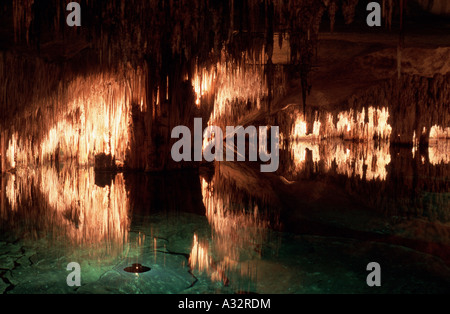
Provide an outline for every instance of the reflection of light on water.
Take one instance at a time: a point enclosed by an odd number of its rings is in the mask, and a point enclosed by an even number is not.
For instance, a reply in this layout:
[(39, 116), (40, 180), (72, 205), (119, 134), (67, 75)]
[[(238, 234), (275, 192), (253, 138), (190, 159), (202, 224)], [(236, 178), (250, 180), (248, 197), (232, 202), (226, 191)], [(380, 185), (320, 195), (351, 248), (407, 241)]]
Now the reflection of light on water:
[(244, 245), (248, 242), (253, 242), (253, 236), (261, 236), (260, 231), (263, 229), (268, 227), (268, 222), (259, 217), (259, 210), (257, 205), (253, 206), (253, 211), (249, 212), (245, 211), (245, 208), (231, 208), (233, 202), (230, 197), (228, 200), (226, 195), (220, 196), (214, 192), (213, 184), (209, 184), (202, 178), (202, 189), (203, 199), (206, 209), (206, 215), (210, 224), (216, 234), (225, 236), (232, 240), (236, 244)]
[(291, 142), (289, 147), (290, 149), (292, 158), (294, 162), (295, 166), (294, 172), (299, 172), (304, 170), (305, 166), (306, 158), (306, 154), (307, 150), (312, 151), (312, 159), (315, 164), (320, 161), (319, 145), (316, 143), (305, 141), (295, 141)]
[(10, 174), (6, 184), (6, 196), (9, 201), (12, 210), (15, 211), (17, 210), (18, 202), (18, 197), (20, 197), (21, 196), (18, 194), (18, 190), (16, 186), (15, 174)]
[(389, 150), (389, 144), (387, 143), (374, 148), (371, 144), (363, 145), (355, 145), (350, 149), (342, 150), (344, 149), (341, 145), (337, 145), (333, 155), (330, 156), (332, 157), (336, 163), (336, 170), (339, 174), (343, 174), (349, 177), (358, 177), (369, 181), (374, 180), (386, 180), (388, 173), (386, 167), (391, 161), (391, 156)]
[(429, 162), (434, 165), (437, 165), (441, 163), (447, 164), (450, 163), (450, 140), (437, 140), (439, 141), (434, 141), (429, 143), (428, 152), (429, 158)]
[[(146, 266), (141, 266), (149, 261), (143, 259), (144, 252), (146, 248), (145, 243), (146, 237), (144, 233), (138, 232), (140, 233), (130, 233), (126, 249), (124, 252), (124, 256), (126, 256), (127, 264), (129, 265), (133, 265), (139, 269), (144, 270)], [(139, 272), (133, 272), (138, 276)], [(156, 251), (156, 248), (153, 249)]]
[(212, 228), (213, 233), (211, 246), (208, 241), (201, 241), (195, 234), (191, 252), (190, 263), (191, 267), (203, 271), (207, 271), (213, 280), (226, 282), (228, 273), (232, 271), (237, 272), (242, 276), (253, 278), (256, 276), (256, 272), (248, 267), (247, 259), (261, 258), (261, 246), (263, 243), (269, 226), (269, 222), (261, 217), (258, 206), (254, 206), (252, 212), (246, 212), (245, 209), (236, 209), (232, 208), (232, 201), (224, 195), (220, 195), (218, 191), (215, 191), (213, 183), (208, 183), (202, 178), (202, 189), (203, 201), (206, 208), (206, 216)]
[[(354, 168), (355, 176), (364, 179), (364, 168), (366, 168), (365, 179), (369, 181), (374, 180), (386, 180), (387, 174), (386, 166), (391, 162), (391, 157), (389, 151), (389, 144), (381, 145), (373, 149), (367, 145), (363, 146), (356, 146), (356, 149), (353, 154), (347, 154), (350, 155), (349, 161), (355, 164)], [(347, 176), (351, 176), (350, 170), (352, 165), (346, 162), (343, 170), (338, 164), (338, 172), (347, 174)]]
[[(450, 163), (450, 127), (445, 128), (437, 125), (435, 125), (430, 129), (428, 151), (429, 162), (433, 165), (437, 165), (441, 163), (445, 164)], [(419, 139), (416, 135), (415, 130), (413, 133), (413, 143), (412, 154), (414, 158), (420, 146)], [(426, 129), (424, 126), (422, 133), (426, 134)], [(424, 163), (424, 160), (421, 161)]]
[[(387, 175), (386, 167), (391, 161), (389, 149), (389, 139), (392, 129), (388, 123), (389, 113), (387, 108), (380, 108), (368, 107), (358, 111), (351, 110), (339, 112), (335, 123), (332, 113), (327, 114), (325, 119), (314, 119), (313, 134), (307, 134), (308, 125), (302, 114), (297, 113), (291, 132), (288, 138), (288, 147), (294, 163), (293, 174), (299, 173), (305, 169), (308, 149), (311, 153), (312, 162), (317, 166), (320, 161), (324, 166), (325, 171), (330, 171), (335, 164), (337, 173), (346, 175), (350, 177), (354, 176), (371, 180), (385, 180)], [(344, 142), (329, 142), (333, 138), (337, 138), (361, 141), (361, 145), (355, 145)], [(380, 140), (375, 142), (374, 138)]]
[[(126, 240), (129, 223), (128, 219), (129, 203), (124, 181), (122, 174), (117, 174), (110, 184), (103, 187), (95, 185), (95, 175), (93, 169), (81, 169), (75, 170), (63, 169), (58, 172), (55, 168), (43, 167), (28, 173), (28, 176), (18, 177), (7, 182), (14, 185), (9, 190), (16, 189), (15, 193), (7, 192), (7, 198), (12, 209), (20, 207), (28, 208), (24, 201), (36, 202), (31, 205), (41, 207), (39, 221), (35, 221), (34, 227), (49, 231), (54, 233), (55, 238), (63, 238), (72, 243), (85, 244), (98, 244), (110, 249), (113, 244), (122, 244)], [(30, 185), (30, 180), (35, 183), (38, 190), (42, 196), (42, 200), (31, 194), (31, 189), (28, 193), (16, 187), (23, 185)], [(41, 200), (37, 204), (37, 199)], [(21, 180), (25, 182), (16, 182)]]
[(110, 186), (100, 187), (94, 184), (94, 173), (92, 169), (79, 172), (75, 177), (68, 175), (58, 176), (53, 168), (47, 168), (47, 170), (41, 172), (40, 184), (40, 188), (44, 195), (48, 195), (48, 199), (50, 206), (54, 208), (62, 217), (66, 211), (76, 212), (77, 217), (79, 220), (78, 224), (72, 224), (66, 225), (66, 230), (68, 237), (78, 243), (99, 243), (103, 241), (122, 241), (126, 233), (128, 226), (128, 201), (123, 179), (122, 174), (117, 174)]
[[(34, 173), (34, 170), (26, 171), (23, 169), (18, 169), (13, 173), (8, 173), (4, 174), (5, 193), (6, 199), (8, 202), (12, 211), (16, 213), (19, 209), (26, 195), (31, 195), (31, 184)], [(5, 208), (2, 208), (2, 213), (0, 213), (0, 218), (8, 216), (6, 212), (4, 212)]]
[(197, 268), (200, 272), (207, 271), (210, 269), (211, 258), (208, 253), (208, 242), (204, 241), (200, 243), (196, 234), (194, 234), (193, 245), (192, 249), (191, 250), (189, 261), (190, 266), (193, 267)]
[[(435, 125), (430, 128), (428, 151), (429, 162), (433, 165), (437, 165), (441, 163), (445, 164), (450, 163), (450, 127), (445, 128), (438, 125)], [(414, 130), (413, 139), (413, 150), (412, 148), (413, 158), (414, 158), (416, 152), (418, 149), (419, 143)], [(426, 130), (424, 127), (423, 134)]]
[(386, 180), (387, 174), (386, 166), (390, 164), (391, 158), (389, 147), (389, 143), (379, 143), (378, 147), (371, 143), (349, 144), (343, 142), (336, 142), (332, 143), (324, 142), (319, 143), (315, 142), (299, 141), (290, 143), (290, 150), (294, 164), (293, 172), (298, 173), (304, 170), (306, 165), (306, 150), (311, 151), (313, 164), (317, 164), (322, 161), (325, 171), (330, 171), (335, 164), (337, 173), (346, 175), (349, 177), (357, 177), (368, 180)]

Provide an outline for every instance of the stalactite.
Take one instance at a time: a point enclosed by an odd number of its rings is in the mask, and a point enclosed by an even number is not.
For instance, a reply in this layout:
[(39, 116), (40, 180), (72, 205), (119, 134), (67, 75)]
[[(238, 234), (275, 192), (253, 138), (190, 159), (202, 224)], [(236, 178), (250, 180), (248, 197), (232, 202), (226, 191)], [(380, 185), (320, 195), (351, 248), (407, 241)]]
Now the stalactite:
[[(47, 34), (67, 45), (70, 41), (76, 49), (55, 62), (47, 62), (30, 47), (25, 58), (15, 57), (9, 52), (0, 52), (0, 93), (2, 114), (1, 131), (8, 131), (7, 143), (11, 142), (10, 162), (41, 162), (54, 159), (75, 158), (82, 163), (88, 163), (97, 154), (113, 155), (119, 164), (140, 169), (158, 169), (166, 165), (165, 160), (170, 142), (169, 129), (198, 115), (222, 125), (239, 122), (247, 114), (273, 110), (266, 104), (275, 102), (285, 89), (282, 83), (291, 80), (272, 61), (275, 32), (281, 44), (288, 37), (291, 65), (299, 72), (303, 109), (302, 117), (307, 125), (307, 134), (314, 134), (318, 122), (324, 130), (333, 123), (334, 131), (322, 133), (354, 138), (357, 126), (349, 122), (351, 132), (338, 127), (340, 111), (333, 112), (330, 124), (328, 115), (307, 105), (307, 97), (312, 87), (309, 75), (314, 64), (321, 18), (327, 10), (330, 18), (330, 30), (334, 29), (334, 18), (339, 4), (347, 22), (352, 22), (358, 0), (338, 1), (332, 0), (314, 1), (248, 0), (241, 3), (234, 1), (219, 3), (186, 0), (174, 2), (112, 0), (105, 3), (86, 1), (83, 8), (85, 28), (68, 30), (61, 24), (64, 11), (61, 1), (50, 1), (56, 12), (49, 15), (55, 19), (43, 28)], [(15, 39), (19, 44), (27, 39), (36, 19), (43, 18), (46, 13), (36, 8), (35, 2), (14, 0), (12, 10)], [(367, 121), (369, 107), (373, 107), (375, 111), (387, 108), (390, 117), (405, 116), (413, 112), (403, 113), (393, 105), (391, 96), (369, 104), (359, 100), (347, 110), (349, 119), (358, 120), (357, 115), (364, 113)], [(426, 115), (429, 120), (411, 125), (411, 134), (402, 135), (400, 142), (412, 141), (412, 131), (421, 136), (423, 127), (429, 132), (432, 123), (445, 127), (444, 118)], [(386, 18), (390, 25), (393, 14), (393, 0), (383, 1)], [(41, 53), (51, 60), (55, 56), (39, 49)], [(178, 90), (182, 90), (186, 97), (179, 97)], [(261, 39), (253, 35), (262, 31)], [(394, 133), (399, 130), (391, 123)], [(14, 72), (14, 79), (7, 74)], [(441, 84), (434, 81), (432, 86)], [(8, 93), (12, 90), (22, 92)]]
[(357, 5), (359, 0), (343, 0), (342, 3), (342, 13), (343, 13), (346, 24), (349, 24), (353, 22), (355, 14), (355, 10), (356, 6)]
[(29, 43), (29, 29), (33, 18), (32, 11), (34, 0), (14, 0), (13, 3), (13, 9), (14, 31), (14, 35), (15, 41), (19, 41), (22, 36), (25, 36), (26, 42)]
[[(392, 24), (393, 15), (394, 9), (394, 4), (392, 0), (382, 0), (382, 17), (385, 22), (385, 28), (391, 30)], [(404, 0), (399, 0), (402, 1)]]
[(328, 11), (330, 22), (330, 32), (333, 32), (334, 30), (335, 23), (335, 19), (337, 8), (337, 6), (336, 1), (332, 0), (331, 0), (328, 7)]
[[(16, 75), (14, 80), (6, 80), (5, 88), (10, 88), (16, 84), (21, 85), (23, 92), (9, 95), (8, 102), (25, 105), (28, 110), (16, 111), (5, 110), (6, 117), (10, 118), (9, 127), (15, 130), (9, 146), (17, 161), (24, 164), (33, 163), (37, 160), (41, 162), (53, 159), (54, 153), (60, 149), (64, 158), (75, 157), (80, 164), (86, 164), (98, 153), (112, 154), (119, 161), (123, 164), (128, 146), (128, 133), (131, 102), (140, 104), (139, 111), (144, 109), (145, 90), (142, 69), (135, 70), (130, 67), (119, 68), (114, 72), (79, 76), (75, 73), (70, 81), (64, 86), (58, 82), (58, 76), (51, 72), (53, 67), (39, 61), (30, 66), (31, 62), (24, 62), (18, 58), (10, 56), (7, 60), (7, 66), (15, 69)], [(30, 78), (29, 67), (41, 83), (37, 93), (34, 86), (28, 83)], [(133, 91), (132, 96), (126, 97), (127, 84)], [(34, 123), (23, 123), (33, 118)], [(22, 67), (23, 72), (17, 71)], [(67, 79), (69, 74), (65, 73)]]

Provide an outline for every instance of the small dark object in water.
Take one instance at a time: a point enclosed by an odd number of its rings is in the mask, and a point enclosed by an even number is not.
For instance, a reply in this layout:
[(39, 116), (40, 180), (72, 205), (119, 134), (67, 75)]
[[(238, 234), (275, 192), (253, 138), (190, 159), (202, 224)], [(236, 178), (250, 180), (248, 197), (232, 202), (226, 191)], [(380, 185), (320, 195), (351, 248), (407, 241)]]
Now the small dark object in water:
[(131, 265), (133, 266), (124, 268), (124, 271), (132, 273), (142, 273), (147, 272), (151, 270), (151, 268), (147, 267), (137, 263), (133, 264)]

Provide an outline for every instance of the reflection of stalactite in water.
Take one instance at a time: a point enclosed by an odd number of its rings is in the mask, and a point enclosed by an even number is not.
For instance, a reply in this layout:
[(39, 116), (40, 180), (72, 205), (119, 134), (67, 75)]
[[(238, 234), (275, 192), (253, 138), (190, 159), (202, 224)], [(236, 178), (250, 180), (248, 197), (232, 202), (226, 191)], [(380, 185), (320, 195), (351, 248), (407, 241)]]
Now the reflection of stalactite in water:
[(428, 154), (429, 162), (434, 165), (437, 165), (442, 163), (445, 164), (450, 164), (450, 140), (448, 139), (446, 140), (440, 140), (429, 144), (428, 150)]
[(336, 157), (335, 160), (337, 168), (336, 169), (337, 173), (346, 175), (349, 177), (355, 177), (369, 181), (376, 180), (384, 181), (387, 177), (387, 167), (391, 161), (391, 157), (389, 151), (389, 144), (382, 144), (377, 147), (372, 148), (368, 145), (354, 145), (350, 149), (346, 149), (345, 154), (341, 151), (335, 153), (336, 156), (342, 156), (345, 158), (340, 158)]
[(350, 178), (357, 178), (368, 181), (374, 180), (385, 181), (388, 173), (386, 167), (390, 164), (391, 160), (389, 149), (389, 143), (381, 143), (376, 146), (374, 142), (364, 143), (347, 143), (339, 141), (316, 142), (302, 141), (295, 141), (290, 143), (288, 148), (291, 153), (293, 165), (290, 168), (282, 171), (288, 171), (286, 177), (293, 178), (300, 175), (306, 171), (307, 151), (311, 151), (311, 161), (314, 166), (313, 172), (327, 174), (335, 173), (344, 175)]
[(391, 148), (391, 154), (396, 157), (393, 158), (388, 168), (389, 176), (386, 187), (381, 191), (388, 196), (387, 199), (383, 198), (374, 201), (381, 203), (378, 208), (384, 210), (390, 214), (409, 217), (410, 216), (422, 218), (429, 220), (437, 220), (446, 223), (450, 220), (450, 213), (448, 210), (448, 193), (442, 193), (442, 191), (448, 191), (450, 187), (450, 182), (446, 179), (449, 170), (450, 164), (439, 163), (435, 164), (428, 160), (426, 151), (416, 153), (415, 157), (411, 160), (412, 155), (410, 149), (395, 146)]
[(17, 194), (19, 190), (16, 184), (15, 174), (10, 174), (8, 179), (6, 182), (6, 187), (4, 187), (6, 191), (5, 195), (8, 200), (9, 200), (12, 211), (17, 211), (18, 207), (18, 198), (21, 196)]
[[(120, 252), (127, 237), (129, 224), (128, 219), (128, 199), (124, 181), (121, 174), (117, 174), (110, 184), (103, 187), (94, 184), (94, 170), (63, 168), (59, 172), (54, 168), (42, 167), (36, 170), (17, 170), (21, 176), (10, 175), (7, 184), (7, 197), (10, 208), (16, 214), (12, 215), (7, 212), (2, 212), (1, 220), (8, 225), (12, 226), (18, 224), (25, 235), (24, 237), (39, 238), (43, 235), (50, 235), (56, 240), (64, 239), (67, 244), (85, 246), (94, 250), (95, 248), (104, 249), (108, 252)], [(28, 211), (29, 207), (34, 211)]]
[(450, 164), (450, 127), (445, 128), (434, 124), (430, 131), (430, 140), (428, 150), (428, 157), (431, 164), (436, 165), (441, 163)]
[(208, 253), (209, 249), (208, 241), (199, 242), (198, 238), (196, 234), (194, 234), (193, 242), (193, 246), (190, 253), (189, 258), (189, 265), (193, 268), (197, 268), (201, 272), (210, 270), (211, 258)]
[(202, 177), (202, 193), (207, 217), (213, 231), (212, 244), (199, 240), (195, 234), (190, 260), (191, 266), (201, 271), (207, 271), (213, 280), (228, 282), (228, 275), (232, 272), (237, 272), (240, 276), (255, 279), (256, 273), (255, 269), (249, 268), (248, 260), (261, 258), (263, 246), (268, 238), (269, 228), (276, 225), (276, 221), (270, 220), (248, 195), (228, 192), (228, 189), (235, 189), (222, 180), (217, 176), (209, 183)]

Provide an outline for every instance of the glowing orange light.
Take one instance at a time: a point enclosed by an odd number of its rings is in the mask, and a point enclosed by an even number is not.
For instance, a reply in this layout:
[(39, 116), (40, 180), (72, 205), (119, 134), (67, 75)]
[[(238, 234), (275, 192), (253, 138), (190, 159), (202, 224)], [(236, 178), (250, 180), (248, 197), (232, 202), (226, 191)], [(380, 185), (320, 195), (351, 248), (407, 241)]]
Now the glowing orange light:
[[(94, 184), (94, 170), (80, 169), (76, 170), (63, 168), (58, 171), (54, 168), (46, 167), (41, 167), (35, 170), (18, 170), (22, 175), (9, 181), (12, 186), (7, 189), (7, 197), (12, 209), (17, 208), (22, 201), (21, 197), (32, 200), (31, 190), (22, 189), (17, 186), (29, 186), (30, 181), (35, 183), (44, 198), (44, 204), (38, 204), (47, 209), (42, 214), (42, 228), (56, 231), (58, 235), (65, 238), (68, 242), (76, 244), (91, 244), (105, 245), (108, 249), (114, 246), (120, 247), (127, 238), (129, 202), (122, 174), (117, 174), (110, 186), (101, 187)], [(78, 222), (75, 223), (66, 217), (68, 215)], [(44, 206), (45, 202), (48, 207)]]
[[(195, 233), (191, 251), (190, 266), (201, 271), (207, 271), (210, 275), (212, 280), (221, 281), (227, 281), (227, 274), (231, 271), (237, 271), (243, 276), (248, 276), (252, 278), (257, 274), (244, 263), (240, 261), (242, 252), (254, 254), (258, 245), (263, 242), (268, 229), (268, 222), (260, 213), (256, 205), (250, 213), (244, 210), (229, 210), (229, 206), (232, 204), (231, 199), (227, 199), (227, 195), (221, 195), (218, 190), (214, 190), (213, 183), (208, 183), (203, 179), (201, 180), (203, 200), (206, 210), (206, 215), (213, 231), (213, 240), (210, 247), (209, 242), (204, 240), (200, 241)], [(213, 261), (211, 252), (214, 251), (215, 261)]]

